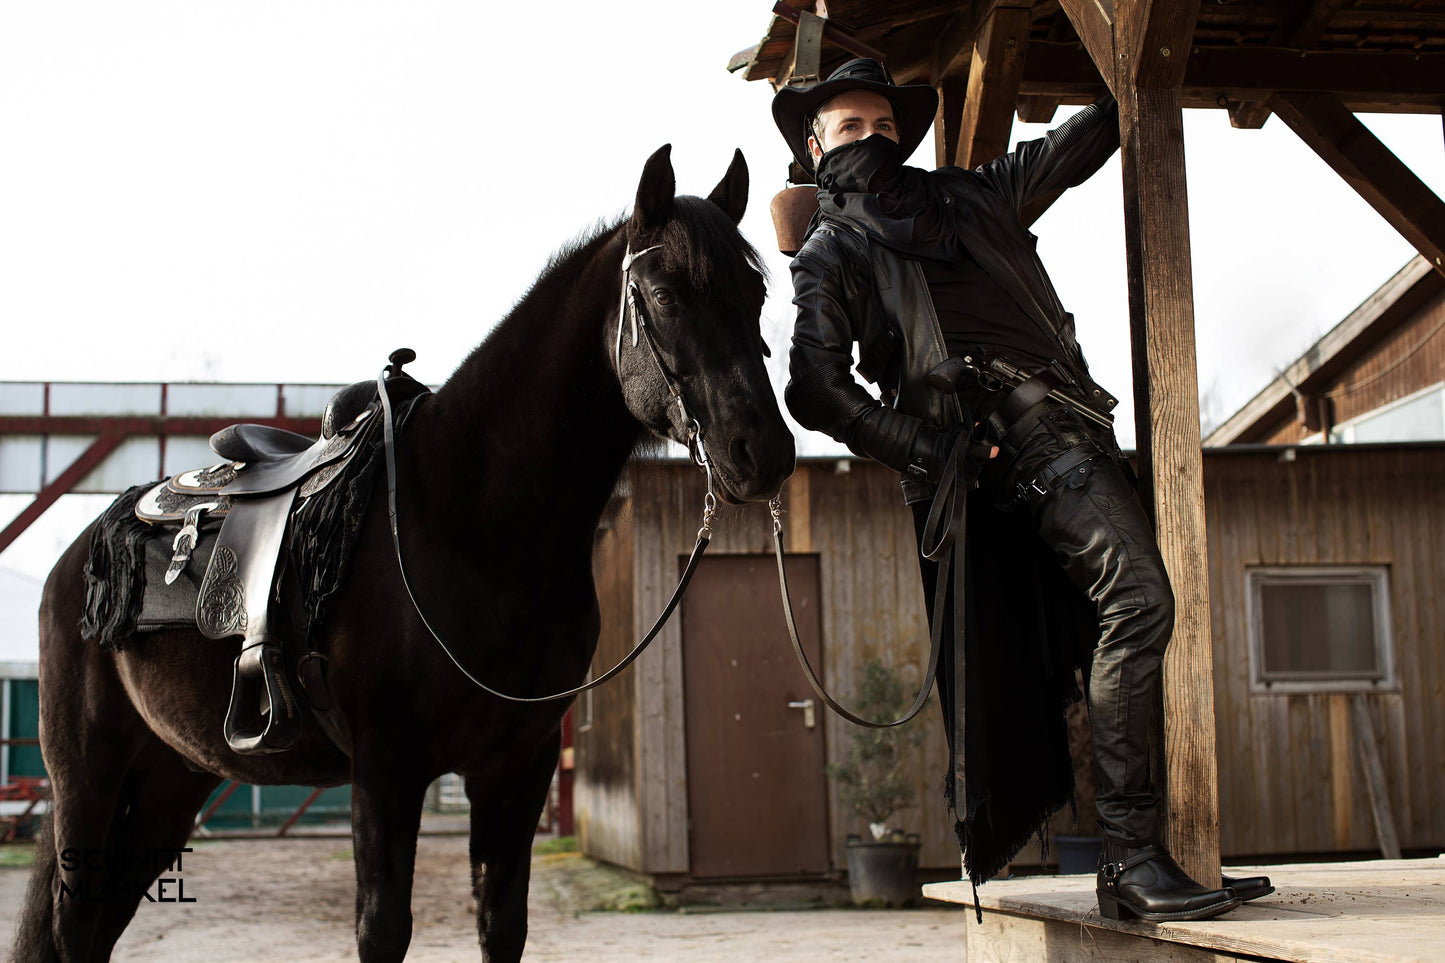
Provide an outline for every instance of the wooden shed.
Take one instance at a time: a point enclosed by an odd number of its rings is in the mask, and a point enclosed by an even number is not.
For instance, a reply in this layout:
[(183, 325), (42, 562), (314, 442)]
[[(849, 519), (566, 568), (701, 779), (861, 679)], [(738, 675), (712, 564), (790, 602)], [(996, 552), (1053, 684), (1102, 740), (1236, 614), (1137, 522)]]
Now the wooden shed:
[[(813, 878), (832, 876), (842, 864), (845, 835), (867, 829), (839, 809), (824, 774), (825, 761), (838, 761), (848, 738), (847, 724), (823, 710), (789, 706), (813, 697), (791, 651), (782, 617), (768, 512), (756, 506), (721, 510), (714, 538), (677, 613), (629, 675), (580, 699), (576, 707), (576, 818), (583, 851), (651, 876), (662, 886), (712, 879)], [(926, 618), (916, 573), (909, 570), (915, 549), (913, 530), (893, 473), (862, 461), (803, 460), (785, 490), (789, 578), (801, 635), (832, 689), (850, 695), (862, 661), (876, 654), (898, 669), (909, 686), (919, 684), (927, 653)], [(634, 464), (599, 535), (595, 563), (604, 624), (596, 667), (614, 664), (661, 611), (694, 542), (705, 488), (700, 472), (683, 462), (653, 461)], [(935, 710), (913, 723), (928, 730), (913, 766), (920, 784), (918, 811), (899, 814), (898, 823), (924, 836), (923, 864), (957, 870), (957, 850), (942, 814), (941, 781), (946, 750)]]
[(1253, 399), (1203, 439), (1206, 447), (1247, 443), (1284, 444), (1445, 439), (1445, 277), (1423, 257), (1416, 257), (1269, 383)]
[[(1391, 829), (1403, 850), (1445, 847), (1445, 699), (1445, 558), (1434, 535), (1445, 528), (1445, 443), (1393, 445), (1245, 446), (1207, 449), (1204, 461), (1222, 852), (1226, 859), (1377, 850)], [(663, 889), (716, 880), (781, 880), (836, 877), (845, 866), (844, 840), (866, 828), (840, 806), (822, 766), (843, 758), (853, 727), (820, 709), (813, 729), (790, 704), (812, 696), (790, 652), (780, 607), (767, 512), (759, 507), (724, 510), (713, 543), (680, 609), (653, 647), (628, 674), (578, 702), (576, 816), (583, 852), (648, 875)], [(864, 460), (802, 460), (785, 493), (790, 579), (803, 637), (820, 658), (825, 685), (849, 695), (864, 658), (881, 656), (915, 684), (928, 654), (923, 599), (913, 566), (913, 528), (892, 472)], [(692, 546), (704, 489), (699, 471), (680, 461), (642, 461), (633, 466), (598, 541), (595, 559), (604, 624), (597, 667), (613, 665), (660, 611)], [(946, 751), (936, 710), (918, 719), (926, 738), (909, 763), (919, 802), (897, 822), (922, 836), (921, 866), (956, 874), (958, 854), (940, 794)], [(1369, 639), (1329, 639), (1330, 652), (1311, 654), (1312, 611), (1322, 605), (1350, 615), (1340, 624), (1369, 630)]]

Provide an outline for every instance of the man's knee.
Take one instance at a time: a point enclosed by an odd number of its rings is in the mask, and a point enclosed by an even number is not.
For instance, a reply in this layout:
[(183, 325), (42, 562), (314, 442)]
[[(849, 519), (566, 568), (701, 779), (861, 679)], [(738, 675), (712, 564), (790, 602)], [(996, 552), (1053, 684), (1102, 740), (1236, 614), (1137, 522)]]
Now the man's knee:
[(1175, 598), (1162, 560), (1156, 558), (1152, 564), (1140, 566), (1140, 575), (1145, 602), (1138, 614), (1135, 626), (1140, 648), (1162, 655), (1171, 638), (1175, 620)]

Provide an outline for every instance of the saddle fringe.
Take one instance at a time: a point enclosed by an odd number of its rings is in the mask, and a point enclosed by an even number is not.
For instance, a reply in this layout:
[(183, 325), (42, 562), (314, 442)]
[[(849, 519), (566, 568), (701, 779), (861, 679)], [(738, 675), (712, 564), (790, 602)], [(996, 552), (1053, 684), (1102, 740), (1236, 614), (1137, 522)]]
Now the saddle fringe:
[(142, 610), (145, 587), (145, 543), (159, 533), (155, 527), (135, 517), (135, 506), (142, 496), (155, 485), (154, 481), (130, 488), (116, 499), (99, 518), (91, 533), (88, 558), (84, 567), (85, 601), (80, 625), (82, 637), (88, 640), (98, 638), (102, 649), (120, 651), (123, 643), (133, 635)]

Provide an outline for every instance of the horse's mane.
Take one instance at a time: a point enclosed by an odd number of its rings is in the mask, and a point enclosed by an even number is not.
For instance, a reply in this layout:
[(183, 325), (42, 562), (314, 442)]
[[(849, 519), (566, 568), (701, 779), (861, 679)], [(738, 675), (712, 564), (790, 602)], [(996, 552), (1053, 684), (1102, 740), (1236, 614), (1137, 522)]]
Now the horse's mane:
[[(683, 275), (692, 287), (705, 294), (714, 287), (724, 292), (742, 292), (766, 282), (766, 268), (761, 255), (746, 239), (740, 237), (733, 222), (716, 204), (701, 198), (686, 195), (675, 197), (673, 213), (656, 240), (664, 270)], [(575, 295), (579, 281), (597, 254), (626, 224), (625, 217), (607, 221), (599, 221), (556, 250), (526, 292), (459, 367), (458, 374), (486, 356), (509, 358), (529, 328), (555, 317), (562, 304)], [(617, 295), (613, 292), (608, 299), (609, 307)]]

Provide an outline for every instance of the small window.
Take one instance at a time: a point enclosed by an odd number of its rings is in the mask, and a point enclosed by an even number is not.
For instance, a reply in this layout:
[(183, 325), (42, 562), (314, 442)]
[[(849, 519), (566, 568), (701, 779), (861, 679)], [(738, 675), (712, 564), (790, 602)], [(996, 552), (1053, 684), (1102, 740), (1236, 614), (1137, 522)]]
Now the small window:
[(1351, 443), (1433, 441), (1445, 439), (1445, 385), (1438, 384), (1383, 406), (1335, 427), (1331, 434), (1331, 442)]
[(1246, 573), (1251, 666), (1251, 688), (1255, 691), (1377, 690), (1395, 687), (1388, 616), (1388, 570), (1384, 567), (1321, 567), (1251, 568)]

